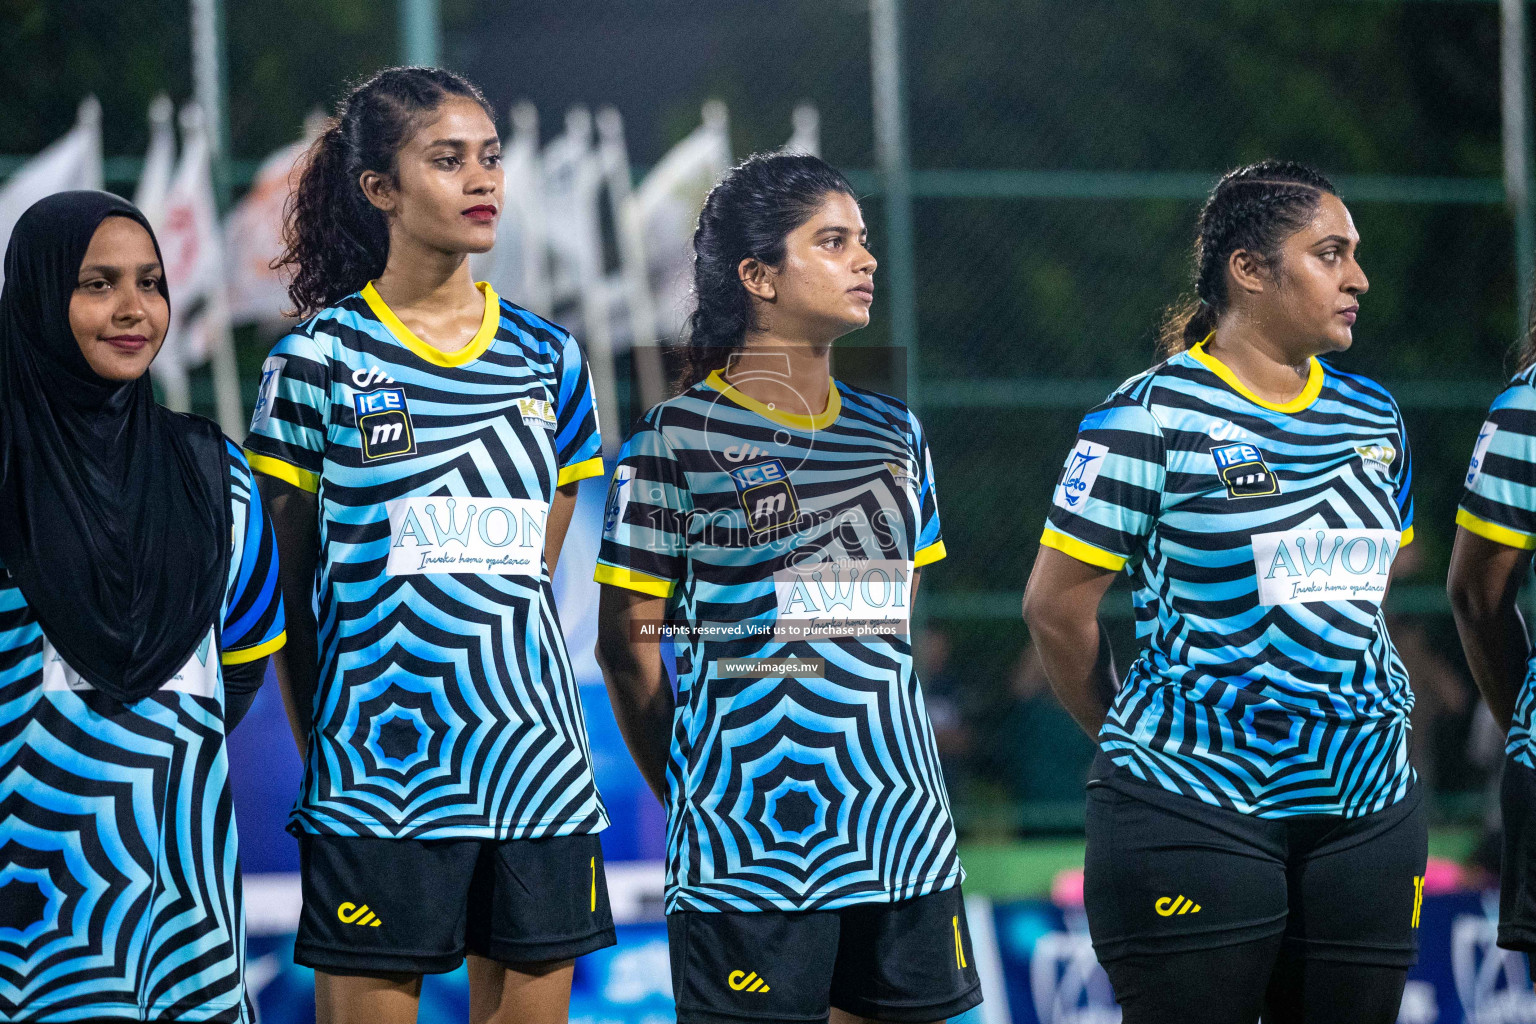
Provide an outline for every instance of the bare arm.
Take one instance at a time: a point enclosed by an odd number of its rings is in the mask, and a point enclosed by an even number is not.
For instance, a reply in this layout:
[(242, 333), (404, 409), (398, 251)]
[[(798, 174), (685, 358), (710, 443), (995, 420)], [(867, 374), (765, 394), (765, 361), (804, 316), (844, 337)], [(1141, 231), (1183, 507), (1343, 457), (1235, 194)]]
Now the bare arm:
[(1530, 569), (1532, 553), (1489, 540), (1458, 526), (1447, 583), (1453, 614), (1468, 664), (1478, 688), (1500, 728), (1508, 732), (1515, 710), (1517, 696), (1525, 676), (1532, 647), (1516, 602), (1521, 583)]
[(667, 801), (667, 772), (675, 701), (662, 659), (659, 640), (639, 640), (632, 636), (632, 623), (661, 623), (665, 618), (666, 600), (608, 584), (601, 588), (596, 656), (603, 673), (618, 726), (642, 776), (664, 806)]
[(270, 476), (256, 473), (257, 484), (272, 521), (279, 554), (279, 581), (286, 619), (287, 644), (272, 656), (290, 725), (301, 756), (305, 756), (312, 726), (313, 704), (319, 673), (317, 627), (313, 612), (312, 599), (319, 544), (317, 495)]
[(1060, 702), (1090, 737), (1097, 738), (1119, 686), (1108, 643), (1102, 635), (1097, 616), (1101, 601), (1117, 572), (1084, 563), (1051, 547), (1040, 547), (1023, 599), (1023, 614), (1049, 680)]
[(553, 578), (564, 541), (573, 515), (580, 481), (574, 481), (555, 490), (546, 521), (544, 559), (549, 575)]

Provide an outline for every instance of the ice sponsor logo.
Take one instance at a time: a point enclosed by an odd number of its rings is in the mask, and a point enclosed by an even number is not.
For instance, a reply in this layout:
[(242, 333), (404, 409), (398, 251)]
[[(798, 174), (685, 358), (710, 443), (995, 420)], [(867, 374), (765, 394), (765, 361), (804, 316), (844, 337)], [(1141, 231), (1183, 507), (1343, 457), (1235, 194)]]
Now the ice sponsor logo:
[(844, 558), (796, 565), (776, 571), (773, 576), (777, 616), (776, 634), (787, 630), (802, 636), (846, 636), (904, 633), (909, 614), (911, 590), (911, 563), (898, 560)]
[(799, 513), (797, 498), (783, 463), (777, 459), (770, 459), (729, 470), (750, 530), (754, 533), (765, 532), (794, 522)]
[(1080, 438), (1070, 455), (1053, 499), (1053, 504), (1069, 511), (1079, 511), (1090, 494), (1108, 453), (1107, 446)]
[(282, 356), (271, 356), (263, 362), (251, 427), (252, 432), (259, 431), (269, 423), (283, 369), (286, 364), (286, 358)]
[(541, 576), (547, 503), (535, 500), (440, 497), (411, 497), (387, 502), (391, 538), (386, 570), (389, 575), (452, 573)]
[(1496, 425), (1490, 421), (1484, 423), (1479, 433), (1474, 449), (1465, 481), (1465, 486), (1469, 488), (1473, 487), (1481, 473), (1488, 450), (1497, 431)]
[(1401, 543), (1401, 534), (1391, 530), (1302, 528), (1295, 530), (1252, 535), (1252, 543), (1260, 604), (1268, 606), (1334, 601), (1362, 601), (1379, 603), (1385, 596), (1392, 563)]
[(404, 388), (387, 388), (353, 395), (353, 401), (360, 438), (362, 461), (366, 463), (416, 453), (416, 444)]
[(1229, 499), (1265, 496), (1278, 493), (1278, 481), (1264, 461), (1262, 453), (1252, 444), (1236, 443), (1213, 448), (1211, 453), (1216, 465), (1218, 475), (1224, 484)]

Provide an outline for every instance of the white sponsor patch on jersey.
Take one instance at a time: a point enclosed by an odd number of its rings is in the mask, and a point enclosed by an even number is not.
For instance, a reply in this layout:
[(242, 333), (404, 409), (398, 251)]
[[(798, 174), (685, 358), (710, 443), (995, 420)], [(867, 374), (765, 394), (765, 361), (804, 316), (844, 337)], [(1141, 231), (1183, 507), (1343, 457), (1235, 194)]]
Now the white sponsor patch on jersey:
[(1334, 601), (1363, 601), (1379, 603), (1385, 595), (1392, 564), (1401, 542), (1401, 535), (1392, 530), (1311, 528), (1252, 535), (1252, 543), (1260, 604), (1268, 606)]
[(387, 501), (391, 538), (386, 570), (389, 575), (452, 573), (541, 576), (547, 503), (533, 500), (450, 497), (412, 497)]
[[(214, 628), (210, 627), (208, 634), (180, 671), (158, 689), (162, 691), (188, 693), (196, 696), (212, 698), (218, 694), (220, 681), (220, 659)], [(62, 657), (45, 636), (42, 653), (43, 663), (42, 685), (43, 691), (94, 691), (95, 687), (79, 675)]]
[(523, 421), (528, 426), (541, 426), (547, 429), (553, 429), (557, 422), (553, 404), (546, 400), (534, 398), (522, 397), (515, 399)]
[(1489, 421), (1484, 423), (1479, 433), (1474, 449), (1465, 481), (1465, 487), (1470, 488), (1475, 484), (1481, 473), (1488, 449), (1497, 431), (1496, 425)]
[(1072, 512), (1080, 512), (1084, 506), (1101, 469), (1109, 450), (1106, 446), (1084, 439), (1079, 439), (1069, 457), (1061, 480), (1056, 489), (1052, 504)]
[(912, 564), (906, 561), (844, 558), (780, 569), (773, 574), (778, 619), (781, 627), (793, 621), (815, 631), (812, 635), (844, 635), (841, 629), (823, 634), (821, 627), (856, 627), (860, 624), (872, 627), (871, 632), (903, 631), (910, 610)]
[(270, 356), (263, 363), (257, 397), (250, 430), (255, 431), (266, 427), (270, 419), (283, 368), (286, 364), (286, 356)]

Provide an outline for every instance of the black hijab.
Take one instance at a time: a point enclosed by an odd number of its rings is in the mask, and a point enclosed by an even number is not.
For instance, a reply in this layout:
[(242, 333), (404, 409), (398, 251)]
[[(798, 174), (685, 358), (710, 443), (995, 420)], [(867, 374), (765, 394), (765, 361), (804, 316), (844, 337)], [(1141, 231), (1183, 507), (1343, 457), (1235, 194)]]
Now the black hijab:
[(0, 307), (0, 556), (57, 652), (86, 682), (122, 703), (152, 694), (182, 668), (207, 635), (223, 602), (232, 534), (226, 506), (227, 472), (222, 434), (210, 422), (164, 409), (154, 402), (149, 373), (127, 383), (104, 380), (91, 370), (69, 325), (68, 311), (84, 255), (98, 226), (109, 216), (124, 216), (151, 230), (145, 216), (132, 204), (102, 191), (72, 191), (52, 195), (29, 208), (16, 223), (6, 251)]

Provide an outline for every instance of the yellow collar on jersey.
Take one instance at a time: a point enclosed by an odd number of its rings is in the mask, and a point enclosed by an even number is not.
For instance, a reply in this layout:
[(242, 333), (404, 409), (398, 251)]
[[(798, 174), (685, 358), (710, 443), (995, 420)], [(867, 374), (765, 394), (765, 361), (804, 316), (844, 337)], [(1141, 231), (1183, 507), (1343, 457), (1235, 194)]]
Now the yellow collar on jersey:
[(1206, 351), (1205, 346), (1212, 335), (1208, 336), (1189, 350), (1191, 356), (1243, 397), (1266, 409), (1288, 414), (1300, 412), (1310, 406), (1320, 393), (1324, 382), (1325, 372), (1317, 357), (1311, 357), (1308, 381), (1298, 396), (1287, 403), (1274, 403), (1261, 398), (1244, 385), (1228, 367)]
[(840, 393), (833, 379), (829, 377), (829, 393), (825, 410), (821, 414), (807, 415), (787, 413), (771, 407), (748, 396), (725, 380), (718, 369), (710, 373), (704, 382), (710, 387), (727, 396), (734, 402), (774, 422), (797, 430), (808, 431), (824, 429), (836, 421), (841, 411)]
[(405, 325), (384, 301), (371, 281), (362, 290), (361, 295), (373, 313), (406, 348), (427, 362), (440, 367), (455, 367), (464, 365), (476, 359), (488, 349), (496, 337), (500, 322), (499, 297), (487, 281), (475, 284), (484, 296), (485, 306), (481, 324), (473, 338), (461, 349), (450, 352), (442, 350), (421, 339)]

